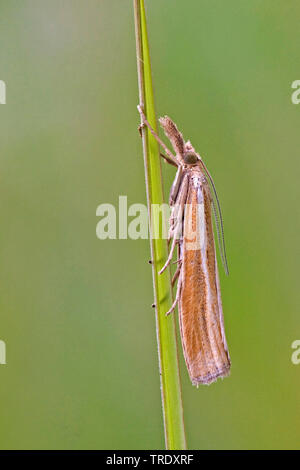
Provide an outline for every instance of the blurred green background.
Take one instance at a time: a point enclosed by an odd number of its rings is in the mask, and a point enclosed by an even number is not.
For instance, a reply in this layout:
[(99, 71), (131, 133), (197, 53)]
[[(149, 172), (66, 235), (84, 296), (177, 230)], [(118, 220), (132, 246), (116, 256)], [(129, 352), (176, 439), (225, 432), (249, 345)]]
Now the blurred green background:
[[(132, 0), (1, 0), (0, 5), (0, 79), (7, 83), (7, 105), (0, 105), (0, 221), (1, 225), (0, 302), (0, 339), (7, 343), (7, 365), (0, 365), (0, 448), (5, 449), (151, 449), (164, 448), (153, 300), (148, 240), (97, 240), (96, 235), (96, 207), (103, 202), (117, 205), (119, 195), (128, 195), (128, 204), (145, 203), (144, 173), (141, 142), (137, 132), (137, 84)], [(207, 387), (192, 388), (180, 353), (186, 428), (189, 449), (298, 448), (300, 439), (299, 420), (300, 367), (291, 363), (291, 343), (300, 337), (299, 306), (299, 236), (300, 106), (291, 103), (291, 83), (299, 78), (299, 1), (274, 0), (192, 0), (188, 1), (146, 0), (157, 113), (170, 115), (202, 155), (216, 182), (223, 209), (230, 273), (230, 278), (221, 277), (226, 328), (233, 366), (230, 378)], [(174, 176), (174, 168), (163, 165), (166, 194)]]

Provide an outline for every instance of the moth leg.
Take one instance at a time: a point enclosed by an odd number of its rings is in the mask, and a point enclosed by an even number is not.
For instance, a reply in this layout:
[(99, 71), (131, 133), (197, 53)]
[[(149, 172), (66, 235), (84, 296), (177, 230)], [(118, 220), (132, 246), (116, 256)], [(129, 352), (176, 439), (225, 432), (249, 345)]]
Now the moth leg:
[(167, 238), (168, 245), (169, 247), (170, 242), (175, 235), (176, 233), (176, 227), (178, 215), (179, 214), (175, 212), (178, 211), (178, 206), (173, 206), (169, 220), (169, 224), (168, 239)]
[(181, 226), (182, 219), (183, 209), (185, 202), (186, 197), (186, 193), (183, 195), (181, 203), (177, 205), (179, 206), (172, 208), (175, 210), (177, 207), (178, 213), (177, 212), (177, 217), (175, 220), (171, 215), (172, 225), (170, 228), (169, 233), (168, 241), (169, 243), (172, 238), (172, 243), (170, 251), (166, 262), (162, 269), (159, 272), (161, 275), (170, 264), (172, 260), (175, 247), (178, 242), (178, 236), (180, 231), (182, 227)]
[(179, 207), (173, 206), (169, 221), (169, 225), (168, 240), (168, 245), (173, 237), (174, 237), (176, 230), (176, 224), (178, 215), (175, 215), (175, 213), (178, 208)]
[(180, 247), (181, 246), (182, 238), (179, 241), (177, 250), (178, 256), (177, 260), (172, 263), (174, 264), (178, 263), (177, 268), (171, 282), (172, 287), (174, 287), (175, 283), (179, 276), (181, 272), (182, 263), (182, 259)]
[(179, 192), (180, 187), (182, 183), (182, 179), (183, 169), (181, 165), (179, 165), (176, 174), (174, 181), (171, 187), (169, 199), (169, 203), (170, 205), (174, 205), (177, 196)]
[[(170, 251), (166, 262), (162, 269), (159, 272), (159, 274), (162, 274), (169, 265), (171, 264), (176, 244), (177, 243), (179, 242), (178, 238), (177, 238), (181, 228), (181, 220), (178, 219), (176, 222), (175, 227), (170, 233), (168, 240), (168, 245), (172, 238), (172, 243)], [(181, 262), (181, 260), (178, 260), (174, 263)]]
[(171, 247), (169, 255), (167, 260), (165, 264), (161, 270), (160, 269), (159, 274), (162, 274), (169, 265), (171, 262), (173, 255), (176, 243), (177, 239), (176, 241), (178, 230), (178, 226), (173, 236), (172, 244)]
[(159, 137), (150, 124), (147, 120), (145, 115), (140, 105), (138, 105), (137, 108), (141, 116), (142, 122), (142, 123), (148, 127), (151, 133), (157, 141), (162, 148), (163, 148), (169, 158), (174, 164), (176, 166), (178, 166), (178, 163), (175, 156), (174, 156), (164, 143)]
[(177, 288), (176, 297), (170, 309), (166, 314), (166, 316), (170, 315), (175, 309), (180, 297), (182, 281), (181, 283), (181, 277), (179, 277), (178, 285)]
[[(168, 163), (176, 167), (177, 167), (177, 164), (173, 163), (175, 162), (173, 161), (165, 155), (161, 153), (160, 152), (160, 156)], [(140, 124), (139, 129), (141, 135), (141, 132), (140, 127), (142, 127), (140, 126), (145, 127), (141, 125)]]
[(142, 137), (142, 130), (145, 126), (144, 122), (143, 124), (142, 122), (138, 127), (138, 131), (140, 135), (141, 139)]
[(183, 213), (185, 201), (186, 201), (188, 186), (188, 175), (182, 176), (182, 172), (183, 170), (181, 166), (179, 166), (173, 183), (171, 188), (169, 200), (169, 204), (172, 209), (169, 221), (170, 228), (169, 233), (168, 242), (172, 236), (178, 215), (178, 209), (182, 210), (182, 214)]
[(174, 284), (175, 286), (176, 281), (178, 278), (180, 274), (181, 270), (181, 262), (180, 264), (177, 268), (171, 282), (173, 288)]
[[(182, 218), (188, 190), (188, 178), (189, 177), (185, 176), (177, 196), (178, 203), (173, 206), (171, 215), (170, 220), (170, 229), (169, 233), (168, 242), (169, 242), (173, 236), (173, 239), (168, 259), (163, 267), (159, 272), (161, 275), (171, 262), (175, 246), (178, 241), (177, 237), (182, 226)], [(176, 216), (173, 215), (176, 213)]]

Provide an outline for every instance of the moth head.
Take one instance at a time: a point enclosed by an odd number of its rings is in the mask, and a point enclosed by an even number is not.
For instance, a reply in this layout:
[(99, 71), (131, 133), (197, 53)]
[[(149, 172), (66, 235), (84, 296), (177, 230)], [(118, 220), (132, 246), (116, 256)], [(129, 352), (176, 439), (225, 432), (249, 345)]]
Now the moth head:
[(198, 157), (196, 153), (192, 151), (186, 151), (184, 154), (184, 163), (192, 165), (196, 164), (198, 161)]

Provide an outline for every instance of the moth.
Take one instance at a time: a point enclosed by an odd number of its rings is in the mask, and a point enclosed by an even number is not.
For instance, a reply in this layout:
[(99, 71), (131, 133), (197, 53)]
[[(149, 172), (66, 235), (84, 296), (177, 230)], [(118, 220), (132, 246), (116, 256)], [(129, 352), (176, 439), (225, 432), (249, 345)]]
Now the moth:
[(170, 244), (169, 256), (160, 274), (169, 266), (172, 261), (176, 245), (178, 255), (177, 268), (172, 281), (172, 286), (177, 282), (177, 288), (175, 300), (167, 315), (174, 311), (178, 303), (178, 309), (180, 330), (183, 352), (189, 375), (193, 385), (209, 384), (229, 375), (231, 363), (225, 335), (223, 314), (212, 219), (212, 213), (214, 214), (221, 259), (227, 275), (228, 267), (225, 247), (222, 215), (214, 182), (206, 166), (199, 155), (195, 150), (190, 141), (185, 142), (175, 123), (167, 116), (160, 118), (159, 121), (174, 150), (175, 156), (159, 137), (148, 122), (142, 108), (138, 105), (138, 110), (141, 116), (142, 126), (147, 126), (159, 144), (164, 150), (167, 155), (160, 155), (178, 169), (171, 188), (169, 200), (171, 211), (168, 240)]

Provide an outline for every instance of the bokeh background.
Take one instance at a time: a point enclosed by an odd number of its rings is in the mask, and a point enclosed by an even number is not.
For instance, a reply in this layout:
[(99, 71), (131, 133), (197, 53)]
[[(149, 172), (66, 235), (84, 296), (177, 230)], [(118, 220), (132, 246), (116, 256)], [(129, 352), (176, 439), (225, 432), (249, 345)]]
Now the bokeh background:
[[(0, 105), (0, 339), (7, 343), (7, 365), (0, 365), (0, 448), (5, 449), (150, 449), (164, 448), (153, 300), (148, 240), (99, 240), (96, 236), (96, 207), (103, 202), (118, 205), (119, 195), (128, 195), (128, 203), (145, 203), (144, 170), (136, 107), (138, 101), (132, 0), (1, 0), (0, 5), (0, 78), (7, 84), (7, 105)], [(300, 337), (299, 304), (299, 236), (300, 106), (291, 103), (291, 83), (299, 78), (299, 1), (274, 0), (192, 0), (188, 2), (169, 0), (146, 1), (157, 113), (168, 113), (201, 153), (215, 179), (223, 209), (230, 271), (230, 277), (221, 276), (227, 337), (233, 364), (230, 378), (197, 390), (190, 384), (180, 351), (183, 397), (188, 444), (190, 449), (283, 449), (300, 447), (299, 412), (300, 366), (291, 364), (292, 342)], [(174, 177), (173, 168), (163, 165), (166, 190)]]

